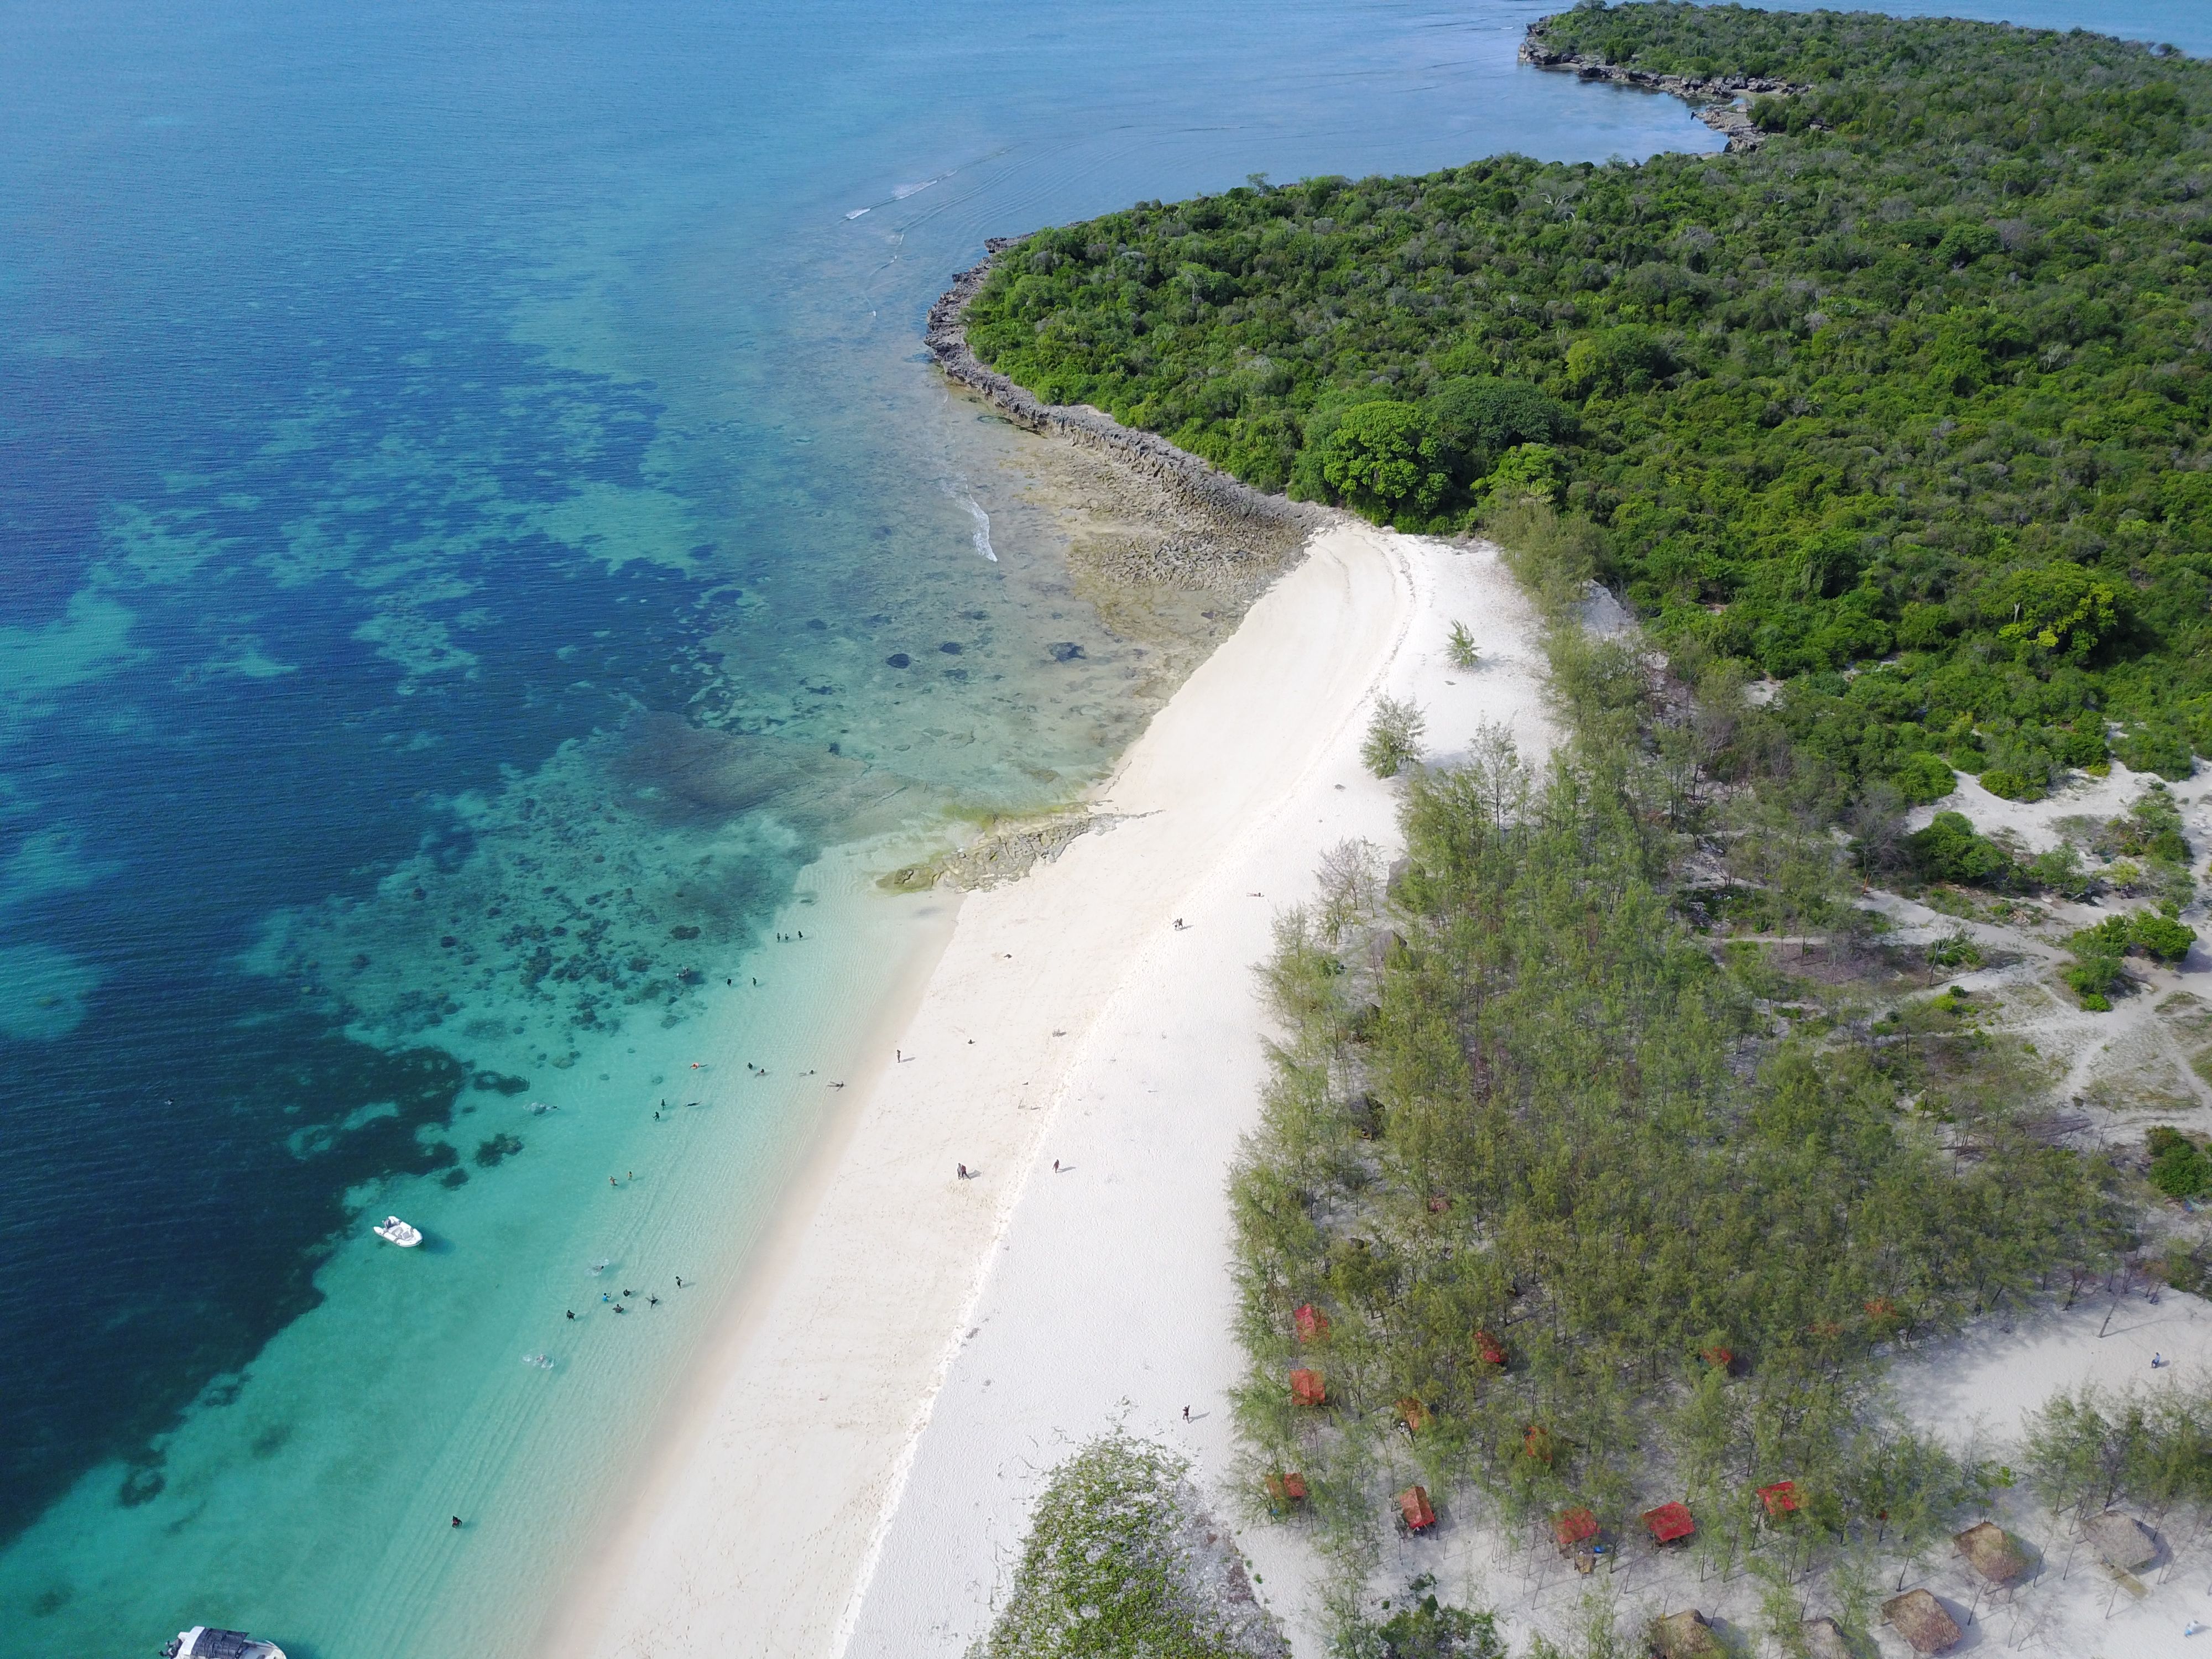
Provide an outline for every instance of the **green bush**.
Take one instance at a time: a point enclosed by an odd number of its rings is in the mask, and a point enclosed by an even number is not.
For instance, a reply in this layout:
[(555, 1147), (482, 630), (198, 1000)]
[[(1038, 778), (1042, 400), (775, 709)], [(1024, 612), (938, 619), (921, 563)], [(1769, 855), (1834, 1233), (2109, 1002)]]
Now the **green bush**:
[(2077, 900), (2089, 896), (2096, 889), (2097, 880), (2084, 868), (2079, 855), (2071, 845), (2063, 842), (2028, 860), (2021, 868), (2022, 874), (2033, 884)]
[(2166, 779), (2178, 781), (2189, 778), (2194, 770), (2191, 741), (2184, 732), (2165, 723), (2145, 723), (2125, 732), (2112, 749), (2118, 758), (2134, 771), (2155, 773)]
[(1443, 470), (1437, 437), (1425, 413), (1413, 404), (1396, 401), (1374, 401), (1347, 409), (1322, 451), (1322, 474), (1328, 485), (1343, 501), (1370, 516), (1387, 520), (1406, 511), (1424, 516), (1434, 512), (1450, 484)]
[(2158, 1126), (2148, 1131), (2146, 1142), (2152, 1158), (2148, 1178), (2154, 1187), (2172, 1198), (2196, 1198), (2212, 1194), (2212, 1160), (2197, 1145), (2168, 1126)]
[(1426, 400), (1426, 409), (1444, 455), (1467, 483), (1488, 473), (1501, 454), (1519, 444), (1549, 444), (1571, 432), (1576, 422), (1571, 409), (1528, 382), (1480, 375), (1455, 377), (1443, 381)]
[(1984, 959), (1978, 945), (1963, 930), (1930, 945), (1926, 951), (1926, 959), (1931, 965), (1942, 968), (1978, 968)]
[(2135, 915), (2130, 930), (2132, 941), (2154, 958), (2166, 963), (2177, 963), (2185, 958), (2197, 937), (2193, 929), (2171, 918), (2144, 911)]
[(2062, 970), (2062, 976), (2081, 1000), (2083, 1006), (2097, 1012), (2111, 1010), (2110, 994), (2124, 977), (2121, 958), (2116, 955), (2089, 954), (2078, 957), (2075, 962)]
[(1413, 1605), (1379, 1622), (1358, 1619), (1340, 1632), (1334, 1645), (1336, 1659), (1507, 1659), (1507, 1647), (1498, 1634), (1494, 1615), (1440, 1603), (1433, 1594), (1426, 1594)]
[(1952, 766), (1938, 755), (1923, 751), (1908, 756), (1893, 775), (1893, 781), (1905, 802), (1914, 805), (1931, 804), (1955, 792), (1957, 776)]
[(1040, 1497), (1006, 1605), (986, 1637), (971, 1648), (969, 1659), (1247, 1659), (1231, 1619), (1207, 1601), (1187, 1537), (1193, 1516), (1184, 1462), (1164, 1449), (1116, 1433), (1088, 1445), (1056, 1469)]
[(1926, 879), (1998, 888), (2008, 884), (2014, 875), (2014, 860), (2003, 848), (1978, 834), (1964, 814), (1950, 811), (1939, 813), (1926, 829), (1906, 837), (1905, 847), (1916, 867)]
[(1419, 757), (1419, 740), (1425, 730), (1425, 715), (1414, 702), (1385, 696), (1380, 696), (1360, 753), (1363, 763), (1378, 778), (1390, 778)]
[(1474, 635), (1463, 622), (1455, 621), (1451, 626), (1447, 645), (1448, 659), (1455, 668), (1463, 671), (1472, 671), (1479, 662), (1479, 652)]
[(1990, 793), (2006, 799), (2039, 799), (2044, 793), (2039, 785), (2033, 785), (2027, 777), (2018, 772), (1999, 768), (1989, 768), (1980, 775), (1979, 782)]

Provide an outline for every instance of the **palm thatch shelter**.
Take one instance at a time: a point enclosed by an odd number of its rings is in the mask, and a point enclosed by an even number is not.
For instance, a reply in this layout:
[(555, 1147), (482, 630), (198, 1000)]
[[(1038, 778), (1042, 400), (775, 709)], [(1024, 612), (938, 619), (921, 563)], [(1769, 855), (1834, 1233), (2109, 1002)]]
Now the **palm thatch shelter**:
[(1662, 1659), (1725, 1659), (1725, 1650), (1700, 1612), (1689, 1609), (1653, 1621), (1650, 1639), (1653, 1650)]
[(2083, 1534), (2100, 1559), (2116, 1570), (2132, 1572), (2149, 1565), (2156, 1558), (2158, 1547), (2154, 1536), (2132, 1517), (2117, 1511), (2107, 1511), (2090, 1519), (2083, 1527)]
[(1954, 1535), (1954, 1541), (1973, 1574), (1991, 1587), (2009, 1587), (2026, 1573), (2029, 1565), (2027, 1555), (2010, 1536), (1993, 1522), (1984, 1521)]
[(1917, 1653), (1925, 1655), (1942, 1653), (1958, 1642), (1963, 1631), (1937, 1598), (1925, 1589), (1914, 1589), (1882, 1604), (1882, 1617)]
[(1805, 1650), (1811, 1659), (1856, 1659), (1840, 1628), (1833, 1619), (1821, 1617), (1805, 1621), (1802, 1628)]

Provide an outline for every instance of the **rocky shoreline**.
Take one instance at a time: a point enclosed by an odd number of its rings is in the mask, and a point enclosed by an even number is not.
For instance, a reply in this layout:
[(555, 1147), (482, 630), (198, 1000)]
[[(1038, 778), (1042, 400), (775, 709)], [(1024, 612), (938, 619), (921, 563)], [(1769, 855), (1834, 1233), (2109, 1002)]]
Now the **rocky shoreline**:
[(964, 331), (965, 312), (986, 280), (998, 255), (1018, 239), (994, 238), (986, 241), (988, 256), (982, 263), (960, 273), (928, 313), (924, 343), (947, 378), (980, 394), (1011, 420), (1031, 431), (1059, 436), (1081, 447), (1105, 451), (1120, 464), (1171, 490), (1187, 509), (1194, 509), (1230, 537), (1249, 537), (1256, 528), (1289, 528), (1299, 537), (1331, 520), (1326, 509), (1255, 489), (1155, 434), (1128, 428), (1093, 407), (1046, 404), (1012, 380), (981, 363), (969, 348)]
[(1596, 61), (1547, 47), (1540, 35), (1540, 25), (1533, 27), (1518, 50), (1519, 59), (1537, 68), (1573, 73), (1585, 80), (1607, 82), (1674, 94), (1697, 106), (1693, 112), (1699, 120), (1726, 137), (1728, 153), (1744, 153), (1759, 149), (1770, 135), (1754, 125), (1747, 110), (1738, 107), (1735, 100), (1754, 95), (1790, 96), (1810, 90), (1806, 85), (1754, 76), (1734, 76), (1707, 80), (1642, 70)]

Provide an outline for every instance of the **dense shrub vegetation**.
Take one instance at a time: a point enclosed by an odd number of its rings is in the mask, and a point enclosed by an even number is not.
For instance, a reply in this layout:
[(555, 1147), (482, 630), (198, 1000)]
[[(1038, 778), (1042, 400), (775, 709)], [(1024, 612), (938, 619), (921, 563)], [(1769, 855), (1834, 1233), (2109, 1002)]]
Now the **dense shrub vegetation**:
[[(1304, 1473), (1314, 1510), (1346, 1540), (1373, 1527), (1376, 1489), (1419, 1477), (1443, 1502), (1474, 1493), (1512, 1525), (1585, 1505), (1620, 1532), (1648, 1504), (1686, 1495), (1717, 1559), (1765, 1547), (1796, 1553), (1931, 1530), (1993, 1477), (1882, 1416), (1873, 1389), (1882, 1350), (2036, 1291), (2053, 1267), (2101, 1262), (2115, 1237), (2100, 1161), (2044, 1144), (2021, 1115), (2029, 1090), (1948, 993), (1893, 1026), (1778, 1036), (1755, 1000), (1781, 994), (1757, 946), (1717, 958), (1670, 908), (1654, 769), (1614, 746), (1586, 744), (1537, 777), (1495, 740), (1475, 763), (1410, 779), (1407, 862), (1386, 895), (1350, 849), (1331, 861), (1320, 904), (1286, 917), (1267, 978), (1286, 1030), (1262, 1131), (1234, 1180), (1250, 1379), (1239, 1397), (1240, 1423), (1266, 1467)], [(1757, 1485), (1795, 1480), (1805, 1508), (1787, 1543), (1758, 1543)], [(1328, 1406), (1297, 1405), (1285, 1380), (1301, 1364), (1323, 1373)], [(1302, 1340), (1296, 1310), (1310, 1306), (1328, 1322)]]
[(1242, 1574), (1234, 1550), (1202, 1516), (1183, 1462), (1158, 1446), (1114, 1432), (1083, 1447), (1055, 1470), (1041, 1494), (1005, 1604), (988, 1634), (970, 1649), (970, 1659), (1279, 1659), (1287, 1651), (1246, 1588), (1231, 1589), (1224, 1573)]
[(1732, 659), (1791, 684), (1775, 708), (1800, 754), (1848, 793), (1883, 780), (1908, 800), (1937, 798), (1955, 765), (2014, 798), (2041, 795), (2066, 769), (2102, 764), (2110, 742), (2130, 767), (2185, 776), (2193, 748), (2212, 749), (2212, 380), (2205, 370), (2212, 232), (2212, 65), (2106, 39), (1975, 23), (1660, 4), (1583, 6), (1540, 26), (1551, 47), (1658, 71), (1777, 76), (1810, 88), (1754, 106), (1771, 139), (1755, 153), (1591, 167), (1500, 156), (1425, 177), (1261, 185), (1038, 233), (1004, 254), (970, 314), (977, 353), (1048, 399), (1091, 402), (1266, 487), (1334, 500), (1402, 525), (1447, 526), (1538, 500), (1595, 527), (1601, 574), (1644, 613), (1679, 664)]

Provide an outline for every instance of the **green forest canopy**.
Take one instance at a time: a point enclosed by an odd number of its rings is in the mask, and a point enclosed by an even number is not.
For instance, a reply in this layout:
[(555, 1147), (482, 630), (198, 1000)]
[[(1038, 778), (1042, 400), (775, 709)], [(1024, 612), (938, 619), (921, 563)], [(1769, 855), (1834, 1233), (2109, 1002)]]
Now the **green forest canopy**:
[(2116, 746), (2130, 764), (2179, 777), (2212, 742), (2212, 388), (2204, 354), (2212, 319), (2212, 64), (2089, 34), (1856, 14), (1780, 14), (1668, 3), (1583, 6), (1537, 25), (1552, 49), (1661, 72), (1778, 76), (1808, 88), (1753, 104), (1769, 141), (1753, 153), (1566, 166), (1510, 155), (1421, 177), (1259, 185), (1039, 232), (1003, 252), (969, 317), (976, 354), (1048, 401), (1092, 403), (1268, 489), (1339, 501), (1405, 527), (1452, 528), (1534, 495), (1596, 524), (1614, 584), (1682, 664), (1734, 658), (1791, 684), (1776, 706), (1800, 753), (1848, 790), (1886, 779), (1914, 799), (1943, 793), (1953, 764), (2031, 798)]

